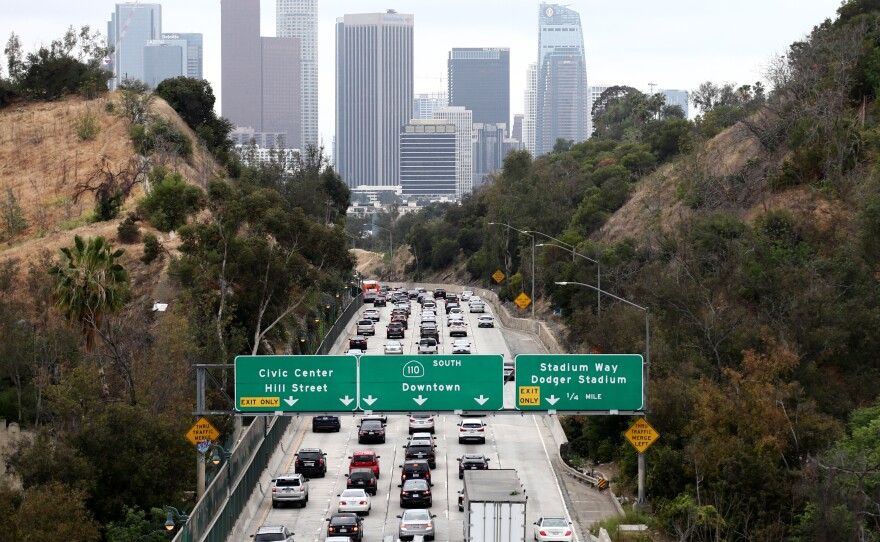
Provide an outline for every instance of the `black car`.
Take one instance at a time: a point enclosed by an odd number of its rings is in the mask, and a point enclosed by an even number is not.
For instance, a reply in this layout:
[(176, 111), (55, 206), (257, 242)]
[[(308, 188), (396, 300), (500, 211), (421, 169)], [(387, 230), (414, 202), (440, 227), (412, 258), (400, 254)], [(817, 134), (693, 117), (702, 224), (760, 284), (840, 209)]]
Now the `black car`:
[(363, 537), (363, 520), (356, 513), (336, 513), (327, 519), (328, 525), (327, 536), (346, 536), (355, 541), (360, 541)]
[(447, 315), (449, 314), (452, 309), (457, 307), (460, 308), (460, 306), (458, 302), (450, 302), (448, 300), (445, 307), (445, 311)]
[(416, 479), (422, 479), (427, 481), (430, 486), (432, 484), (430, 466), (426, 460), (408, 460), (400, 467), (402, 468), (401, 483), (405, 483), (407, 480)]
[(446, 299), (446, 293), (445, 289), (441, 288), (436, 288), (434, 291), (434, 297), (435, 299), (442, 298)]
[(459, 465), (459, 479), (463, 478), (465, 470), (484, 470), (489, 468), (489, 459), (483, 455), (471, 454), (466, 454), (459, 458), (458, 457)]
[(458, 294), (451, 293), (447, 293), (445, 299), (447, 304), (452, 303), (456, 303), (456, 305), (459, 301)]
[(428, 507), (432, 507), (432, 496), (430, 487), (427, 481), (420, 479), (411, 479), (400, 485), (401, 489), (400, 496), (400, 507), (405, 508), (411, 506)]
[(351, 337), (349, 341), (349, 349), (358, 349), (362, 351), (367, 351), (367, 337), (360, 335), (356, 335)]
[(313, 432), (325, 431), (332, 432), (340, 432), (340, 421), (337, 416), (323, 415), (315, 415), (312, 420), (312, 428)]
[(325, 477), (327, 469), (325, 458), (326, 454), (317, 448), (301, 448), (296, 452), (294, 472), (308, 476), (315, 477)]
[(436, 468), (436, 459), (434, 445), (411, 444), (402, 447), (405, 449), (405, 460), (411, 460), (422, 459), (427, 461), (431, 469)]
[(375, 307), (381, 306), (385, 306), (387, 305), (387, 301), (385, 296), (384, 295), (380, 295), (375, 298), (373, 303)]
[(420, 328), (420, 338), (425, 338), (434, 337), (439, 343), (439, 331), (435, 323), (431, 322), (423, 322)]
[(386, 439), (384, 425), (381, 421), (373, 419), (366, 419), (361, 422), (358, 434), (358, 443), (361, 444), (373, 442), (384, 443)]
[(363, 489), (369, 494), (375, 496), (377, 492), (377, 480), (371, 468), (354, 468), (350, 473), (345, 475), (347, 479), (346, 489)]
[(405, 330), (403, 322), (397, 321), (393, 321), (388, 324), (386, 333), (388, 339), (395, 338), (404, 338), (405, 334)]

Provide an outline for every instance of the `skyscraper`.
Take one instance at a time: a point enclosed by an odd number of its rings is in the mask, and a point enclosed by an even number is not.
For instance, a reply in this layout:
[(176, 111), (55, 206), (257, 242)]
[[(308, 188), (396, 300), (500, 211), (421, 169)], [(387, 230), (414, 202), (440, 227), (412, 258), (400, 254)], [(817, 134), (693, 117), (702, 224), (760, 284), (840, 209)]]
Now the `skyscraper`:
[(450, 106), (461, 106), (473, 112), (473, 123), (510, 124), (510, 51), (506, 48), (453, 48), (448, 55), (448, 97)]
[(144, 65), (144, 76), (141, 80), (154, 90), (163, 80), (184, 75), (186, 55), (186, 47), (178, 43), (170, 43), (164, 40), (150, 40), (143, 49)]
[(299, 38), (261, 37), (259, 33), (259, 0), (221, 0), (221, 60), (222, 114), (238, 127), (253, 128), (255, 132), (286, 133), (286, 148), (302, 148), (301, 129), (301, 59), (300, 42)]
[(505, 155), (505, 135), (507, 131), (505, 124), (474, 123), (473, 150), (473, 187), (476, 188), (483, 184), (484, 179), (501, 169), (503, 159)]
[(457, 161), (457, 140), (455, 126), (443, 120), (430, 120), (414, 119), (404, 126), (401, 131), (400, 180), (403, 194), (426, 196), (456, 196)]
[(583, 35), (579, 14), (567, 7), (556, 4), (541, 4), (539, 16), (539, 42), (537, 76), (535, 156), (540, 156), (552, 150), (558, 137), (579, 142), (588, 139), (588, 110), (587, 79)]
[(303, 145), (318, 145), (318, 106), (318, 0), (277, 0), (276, 9), (276, 33), (277, 37), (299, 38), (301, 46), (301, 120), (302, 125), (301, 138)]
[(336, 46), (336, 151), (335, 162), (339, 173), (349, 186), (399, 186), (400, 162), (400, 132), (410, 119), (413, 105), (414, 72), (413, 49), (413, 15), (399, 14), (391, 10), (386, 13), (359, 14), (347, 15), (337, 19)]
[(528, 67), (526, 77), (526, 89), (524, 93), (525, 109), (522, 132), (522, 139), (524, 148), (534, 157), (536, 149), (537, 95), (537, 64), (531, 63)]
[(438, 108), (448, 106), (448, 98), (446, 92), (437, 92), (435, 93), (422, 93), (414, 95), (412, 119), (425, 120), (433, 119), (433, 112)]
[(185, 43), (186, 53), (186, 63), (184, 71), (185, 76), (196, 79), (203, 79), (203, 35), (200, 33), (162, 33), (161, 40), (175, 44)]
[(434, 110), (434, 118), (444, 120), (455, 125), (457, 141), (457, 164), (458, 172), (456, 180), (456, 196), (460, 198), (473, 190), (473, 117), (471, 111), (461, 106), (449, 106)]
[(114, 79), (112, 88), (116, 88), (125, 78), (144, 81), (144, 49), (148, 41), (161, 39), (161, 4), (122, 3), (116, 4), (115, 9), (108, 24), (108, 43), (114, 47), (113, 60)]

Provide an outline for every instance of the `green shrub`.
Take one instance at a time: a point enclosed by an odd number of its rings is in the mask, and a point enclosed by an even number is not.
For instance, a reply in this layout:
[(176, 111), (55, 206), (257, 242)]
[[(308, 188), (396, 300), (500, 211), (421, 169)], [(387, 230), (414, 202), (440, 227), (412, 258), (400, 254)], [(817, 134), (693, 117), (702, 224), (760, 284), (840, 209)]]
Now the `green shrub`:
[(90, 112), (84, 112), (75, 118), (75, 127), (77, 135), (80, 141), (93, 141), (100, 131), (100, 127), (96, 116)]
[(141, 124), (133, 124), (130, 129), (130, 137), (136, 151), (140, 154), (146, 156), (155, 153), (172, 153), (187, 159), (192, 155), (192, 143), (189, 137), (176, 128), (172, 121), (161, 118), (154, 118), (147, 129)]
[(117, 230), (117, 235), (120, 242), (125, 243), (134, 243), (139, 239), (140, 235), (139, 228), (136, 223), (139, 220), (136, 214), (130, 212), (127, 217), (119, 224)]
[(185, 224), (188, 216), (204, 207), (204, 193), (199, 187), (187, 184), (180, 174), (170, 174), (162, 167), (156, 167), (150, 172), (149, 181), (152, 188), (149, 193), (139, 204), (139, 208), (149, 220), (153, 226), (162, 231), (171, 231), (177, 229)]
[(149, 264), (159, 257), (163, 248), (156, 235), (151, 233), (144, 234), (144, 253), (140, 260), (147, 264)]

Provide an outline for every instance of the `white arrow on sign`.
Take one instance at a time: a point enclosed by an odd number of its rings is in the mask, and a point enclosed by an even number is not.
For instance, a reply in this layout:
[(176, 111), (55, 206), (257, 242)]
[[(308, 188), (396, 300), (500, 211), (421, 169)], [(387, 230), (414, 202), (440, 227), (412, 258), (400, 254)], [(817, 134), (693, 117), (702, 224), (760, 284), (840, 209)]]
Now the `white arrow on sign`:
[(349, 406), (354, 399), (355, 398), (351, 398), (347, 395), (343, 398), (338, 399), (346, 406)]
[(426, 402), (428, 398), (424, 398), (421, 394), (416, 398), (413, 398), (414, 401), (420, 406)]
[(291, 396), (288, 398), (283, 399), (285, 403), (287, 403), (289, 406), (293, 406), (297, 401), (298, 403), (298, 399), (294, 399), (293, 396)]
[(375, 398), (371, 395), (367, 396), (369, 397), (363, 398), (363, 400), (368, 406), (372, 406), (372, 404), (379, 398)]
[(485, 404), (489, 399), (488, 397), (484, 397), (482, 393), (478, 398), (474, 398), (475, 401), (481, 406)]
[(560, 398), (555, 397), (555, 395), (552, 395), (546, 399), (549, 404), (551, 405), (555, 405), (555, 404)]

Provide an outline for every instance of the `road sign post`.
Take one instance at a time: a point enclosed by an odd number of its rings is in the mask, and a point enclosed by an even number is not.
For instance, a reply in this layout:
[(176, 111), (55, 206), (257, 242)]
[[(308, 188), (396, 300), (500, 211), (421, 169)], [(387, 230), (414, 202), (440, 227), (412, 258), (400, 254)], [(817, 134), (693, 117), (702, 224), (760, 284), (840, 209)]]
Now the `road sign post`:
[(235, 403), (237, 412), (324, 412), (357, 410), (357, 358), (353, 356), (314, 355), (310, 356), (238, 356), (235, 360)]
[(516, 408), (520, 410), (587, 411), (643, 411), (644, 405), (643, 356), (629, 354), (585, 355), (577, 354), (549, 355), (516, 355)]
[(499, 410), (503, 408), (503, 355), (442, 355), (376, 356), (365, 355), (360, 358), (360, 407), (365, 410), (388, 411), (404, 411)]

